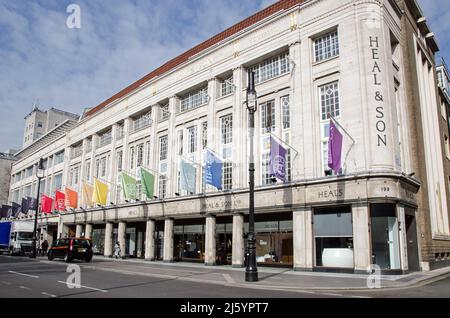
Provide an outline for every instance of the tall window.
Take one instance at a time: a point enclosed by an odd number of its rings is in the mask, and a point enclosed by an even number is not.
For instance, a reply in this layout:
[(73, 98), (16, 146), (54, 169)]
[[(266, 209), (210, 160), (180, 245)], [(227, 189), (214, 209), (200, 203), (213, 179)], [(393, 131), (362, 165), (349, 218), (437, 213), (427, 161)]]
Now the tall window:
[(259, 83), (289, 72), (290, 70), (289, 54), (290, 53), (286, 52), (282, 54), (268, 59), (251, 68), (251, 71), (255, 72), (255, 83)]
[(220, 95), (221, 97), (229, 95), (233, 93), (234, 92), (233, 75), (232, 73), (231, 75), (224, 79), (220, 82)]
[(150, 145), (150, 141), (147, 141), (146, 144), (146, 159), (145, 163), (146, 167), (149, 167), (150, 165), (151, 150)]
[(100, 177), (104, 178), (105, 176), (106, 178), (107, 163), (107, 159), (108, 158), (104, 157), (100, 159)]
[(285, 96), (281, 98), (282, 115), (283, 125), (283, 129), (289, 129), (290, 127), (290, 103), (289, 96)]
[(120, 150), (118, 151), (117, 152), (117, 156), (116, 154), (117, 160), (117, 165), (116, 167), (118, 172), (121, 172), (122, 168), (123, 160), (123, 152), (124, 151)]
[(329, 118), (328, 113), (329, 113), (334, 117), (340, 117), (340, 107), (339, 92), (338, 81), (332, 83), (324, 85), (319, 87), (320, 93), (321, 117), (322, 120), (325, 120)]
[(183, 135), (183, 130), (179, 130), (178, 133), (178, 155), (182, 156), (183, 154), (183, 141), (184, 143)]
[(132, 171), (134, 169), (135, 163), (135, 149), (134, 147), (130, 147), (130, 170)]
[(340, 113), (339, 86), (337, 81), (319, 87), (320, 100), (321, 114), (321, 124), (322, 152), (322, 156), (323, 170), (325, 175), (332, 175), (333, 173), (328, 166), (328, 151), (329, 129), (329, 113), (335, 118), (340, 118)]
[[(229, 114), (220, 118), (221, 140), (221, 152), (224, 159), (230, 160), (232, 156), (232, 143), (233, 139), (232, 136), (233, 118), (232, 114)], [(232, 190), (233, 167), (231, 161), (225, 161), (223, 164), (223, 174), (222, 178), (223, 186), (223, 190)]]
[(124, 135), (124, 124), (121, 124), (117, 126), (116, 135), (117, 140), (119, 140), (123, 139)]
[(162, 199), (166, 197), (166, 193), (167, 179), (165, 175), (160, 175), (159, 178), (159, 198)]
[(264, 134), (272, 132), (276, 131), (275, 130), (275, 104), (273, 100), (267, 102), (260, 105), (261, 107), (261, 123), (262, 133)]
[(193, 91), (189, 93), (182, 97), (180, 110), (181, 112), (198, 107), (208, 102), (208, 89), (207, 87), (203, 87), (203, 88)]
[(208, 135), (207, 137), (208, 129), (208, 121), (207, 123), (206, 121), (202, 123), (202, 149), (205, 149), (207, 147), (208, 143)]
[(136, 147), (137, 151), (137, 162), (136, 167), (138, 167), (142, 166), (144, 157), (144, 143), (140, 144)]
[(86, 161), (85, 166), (85, 179), (88, 181), (92, 180), (91, 179), (91, 171), (90, 173), (91, 167), (91, 163), (90, 161)]
[(197, 148), (196, 142), (197, 140), (197, 131), (196, 126), (192, 126), (192, 127), (187, 128), (188, 134), (188, 147), (187, 151), (189, 154), (192, 153), (196, 152)]
[(167, 159), (168, 149), (168, 136), (163, 136), (161, 137), (160, 138), (160, 160), (162, 161)]
[(55, 154), (54, 165), (60, 164), (60, 163), (64, 162), (64, 151), (61, 151)]
[(58, 174), (54, 176), (52, 189), (54, 190), (52, 192), (63, 189), (62, 188), (62, 174)]
[(339, 55), (339, 50), (338, 31), (336, 30), (314, 40), (314, 44), (315, 58), (315, 62), (319, 62), (330, 58)]

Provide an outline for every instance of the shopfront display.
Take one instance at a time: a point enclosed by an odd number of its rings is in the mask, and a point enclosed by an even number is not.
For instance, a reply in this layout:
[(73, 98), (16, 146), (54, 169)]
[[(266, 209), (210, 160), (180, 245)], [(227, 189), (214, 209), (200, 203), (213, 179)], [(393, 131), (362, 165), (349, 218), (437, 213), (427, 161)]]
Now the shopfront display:
[[(278, 213), (276, 214), (260, 214), (255, 216), (256, 251), (257, 265), (277, 266), (293, 266), (293, 230), (292, 213)], [(245, 225), (245, 233), (248, 233), (248, 222)]]
[(314, 209), (313, 227), (314, 229), (315, 255), (315, 265), (318, 267), (343, 268), (353, 268), (354, 266), (352, 215), (350, 206), (341, 206), (343, 207), (318, 208)]
[(199, 222), (204, 222), (204, 220), (191, 220), (183, 222), (186, 224), (176, 224), (174, 227), (174, 259), (178, 261), (195, 261), (204, 262), (205, 241), (205, 237), (204, 230), (205, 225)]
[(105, 233), (105, 229), (104, 227), (102, 228), (94, 228), (92, 232), (92, 239), (93, 253), (97, 255), (103, 255), (104, 253)]
[(233, 227), (231, 218), (218, 218), (216, 228), (216, 265), (231, 265), (232, 261), (232, 231)]

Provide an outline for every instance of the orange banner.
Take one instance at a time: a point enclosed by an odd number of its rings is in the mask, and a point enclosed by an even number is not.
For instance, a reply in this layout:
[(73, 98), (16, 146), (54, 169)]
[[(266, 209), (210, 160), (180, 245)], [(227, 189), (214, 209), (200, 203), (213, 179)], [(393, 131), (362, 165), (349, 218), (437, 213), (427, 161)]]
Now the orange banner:
[(78, 208), (78, 194), (77, 192), (66, 187), (65, 190), (65, 204), (67, 208), (74, 208), (74, 209)]

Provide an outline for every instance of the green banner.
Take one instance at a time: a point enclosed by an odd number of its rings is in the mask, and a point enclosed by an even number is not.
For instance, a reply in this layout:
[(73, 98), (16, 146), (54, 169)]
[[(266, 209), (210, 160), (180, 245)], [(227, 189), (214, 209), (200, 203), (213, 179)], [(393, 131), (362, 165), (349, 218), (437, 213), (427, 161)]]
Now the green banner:
[(152, 200), (154, 196), (154, 187), (155, 179), (154, 175), (150, 173), (141, 167), (140, 172), (141, 170), (141, 180), (142, 186), (148, 199)]
[(122, 187), (124, 194), (126, 200), (134, 200), (136, 199), (137, 187), (137, 183), (136, 179), (135, 179), (123, 172), (122, 171), (122, 175), (121, 179), (122, 183)]

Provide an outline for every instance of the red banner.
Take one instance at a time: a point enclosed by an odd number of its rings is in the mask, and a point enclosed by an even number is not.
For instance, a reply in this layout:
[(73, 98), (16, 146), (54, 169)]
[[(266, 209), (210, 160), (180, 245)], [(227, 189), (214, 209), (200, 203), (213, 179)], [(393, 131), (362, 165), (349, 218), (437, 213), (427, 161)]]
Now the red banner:
[(64, 211), (66, 210), (65, 199), (65, 193), (58, 191), (56, 191), (55, 194), (55, 210), (58, 211)]
[(46, 213), (52, 213), (53, 202), (53, 198), (49, 197), (45, 195), (42, 195), (41, 202), (41, 212)]

